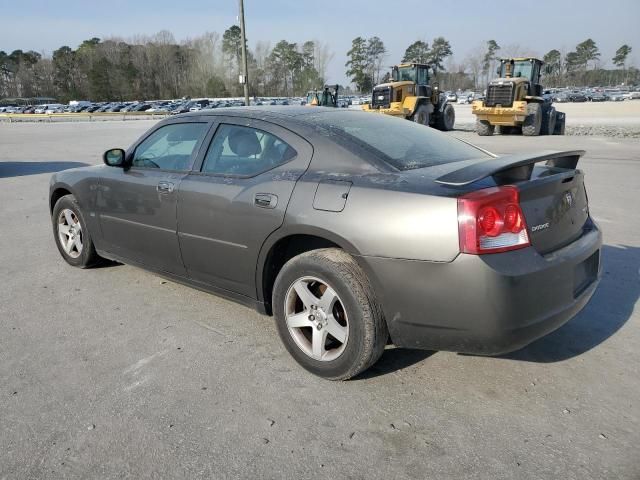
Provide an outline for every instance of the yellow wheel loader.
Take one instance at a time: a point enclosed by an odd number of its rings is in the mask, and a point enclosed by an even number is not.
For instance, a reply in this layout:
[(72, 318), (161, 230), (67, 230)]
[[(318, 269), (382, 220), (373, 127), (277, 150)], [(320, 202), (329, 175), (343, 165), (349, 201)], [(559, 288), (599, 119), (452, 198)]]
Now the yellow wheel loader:
[(502, 134), (521, 134), (525, 136), (550, 135), (563, 135), (565, 128), (565, 113), (556, 111), (552, 104), (552, 99), (543, 97), (543, 88), (540, 82), (541, 70), (544, 63), (539, 59), (529, 57), (525, 58), (509, 58), (501, 59), (497, 72), (498, 77), (489, 83), (485, 98), (472, 102), (472, 112), (476, 117), (476, 133), (481, 136), (492, 136), (497, 126)]
[(455, 110), (440, 91), (437, 84), (431, 86), (429, 80), (429, 66), (425, 64), (411, 63), (395, 65), (392, 70), (392, 82), (377, 85), (373, 89), (371, 103), (362, 106), (363, 111), (379, 113), (400, 117), (444, 131), (452, 130), (455, 122)]

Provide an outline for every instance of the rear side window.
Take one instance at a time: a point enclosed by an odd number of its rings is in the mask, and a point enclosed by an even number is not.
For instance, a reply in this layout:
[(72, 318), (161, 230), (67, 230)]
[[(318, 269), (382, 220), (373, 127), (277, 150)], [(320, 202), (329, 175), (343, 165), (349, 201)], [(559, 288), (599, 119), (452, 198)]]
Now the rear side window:
[(433, 166), (476, 158), (491, 158), (488, 154), (479, 149), (431, 128), (413, 122), (376, 113), (354, 112), (327, 112), (313, 118), (324, 128), (365, 149), (370, 150), (385, 162), (400, 170), (408, 170)]
[(203, 164), (202, 171), (208, 173), (231, 175), (251, 176), (269, 170), (294, 158), (297, 154), (295, 150), (285, 142), (276, 136), (261, 130), (242, 126), (222, 124), (218, 129), (209, 147)]

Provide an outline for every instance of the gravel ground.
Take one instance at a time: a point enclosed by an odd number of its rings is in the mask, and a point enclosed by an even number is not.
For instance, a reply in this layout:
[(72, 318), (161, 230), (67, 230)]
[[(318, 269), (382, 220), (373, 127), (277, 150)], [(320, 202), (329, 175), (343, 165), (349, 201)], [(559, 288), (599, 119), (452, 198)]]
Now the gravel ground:
[[(621, 138), (640, 138), (640, 101), (632, 100), (623, 102), (569, 103), (553, 104), (557, 110), (566, 113), (566, 135), (573, 136), (603, 136)], [(455, 105), (456, 115), (455, 129), (461, 131), (474, 131), (475, 117), (471, 112), (471, 105)]]
[[(621, 138), (640, 138), (640, 125), (636, 126), (608, 125), (592, 125), (588, 126), (584, 125), (569, 125), (565, 127), (565, 135), (570, 136), (595, 136)], [(462, 123), (456, 121), (455, 130), (463, 132), (475, 132), (475, 127), (474, 123)]]
[(592, 212), (604, 230), (604, 279), (585, 310), (558, 331), (514, 354), (493, 358), (389, 348), (375, 367), (353, 382), (331, 383), (312, 376), (299, 369), (280, 344), (272, 320), (244, 307), (168, 281), (127, 265), (88, 270), (71, 269), (60, 257), (53, 242), (47, 205), (47, 190), (50, 173), (81, 164), (96, 164), (107, 147), (126, 146), (154, 123), (141, 121), (74, 124), (0, 124), (0, 379), (0, 479), (45, 478), (321, 478), (627, 479), (640, 479), (640, 420), (638, 366), (640, 362), (640, 218), (635, 211), (640, 171), (640, 145), (636, 140), (595, 137), (480, 137), (468, 132), (450, 132), (498, 153), (547, 149), (587, 149), (580, 166), (585, 170)]

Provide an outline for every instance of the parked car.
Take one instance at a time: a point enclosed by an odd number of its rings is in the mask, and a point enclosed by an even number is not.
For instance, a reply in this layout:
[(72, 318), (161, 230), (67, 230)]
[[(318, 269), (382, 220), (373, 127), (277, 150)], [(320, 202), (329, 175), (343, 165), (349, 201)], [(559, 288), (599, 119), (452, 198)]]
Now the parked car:
[(458, 98), (457, 101), (458, 104), (467, 104), (472, 102), (474, 94), (471, 92), (463, 92), (457, 95)]
[(624, 92), (616, 90), (606, 90), (605, 93), (610, 101), (618, 102), (620, 101), (624, 101), (625, 99)]
[(88, 267), (106, 258), (143, 267), (167, 277), (225, 296), (275, 316), (276, 328), (286, 348), (300, 365), (317, 375), (331, 379), (347, 379), (367, 369), (380, 357), (389, 339), (397, 346), (495, 355), (517, 349), (559, 327), (581, 310), (594, 292), (600, 278), (601, 232), (590, 216), (582, 171), (576, 168), (581, 152), (548, 152), (499, 157), (430, 128), (395, 118), (345, 109), (264, 106), (260, 109), (207, 110), (162, 120), (126, 150), (114, 148), (104, 153), (105, 165), (60, 171), (51, 177), (49, 201), (54, 237), (60, 254), (71, 266)]
[[(195, 102), (189, 101), (184, 103), (176, 105), (177, 106), (172, 106), (169, 110), (172, 115), (189, 112), (191, 108), (195, 106)], [(161, 111), (161, 107), (158, 106), (148, 110), (148, 112), (156, 112)]]
[(587, 101), (587, 97), (583, 92), (577, 91), (572, 91), (572, 92), (567, 93), (568, 101), (573, 102), (585, 102)]
[(629, 92), (628, 97), (629, 101), (630, 100), (640, 99), (640, 91), (631, 91), (633, 92)]
[(565, 103), (570, 101), (569, 98), (568, 94), (563, 92), (559, 92), (555, 94), (554, 93), (553, 100), (554, 102), (561, 103)]
[(593, 102), (603, 102), (608, 100), (608, 98), (604, 93), (600, 92), (591, 92), (589, 95), (589, 100)]

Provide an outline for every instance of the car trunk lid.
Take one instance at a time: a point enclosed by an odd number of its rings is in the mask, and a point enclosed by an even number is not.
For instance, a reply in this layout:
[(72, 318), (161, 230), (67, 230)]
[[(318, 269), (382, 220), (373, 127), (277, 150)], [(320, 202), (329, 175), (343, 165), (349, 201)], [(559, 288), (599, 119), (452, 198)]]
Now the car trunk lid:
[(531, 243), (540, 253), (545, 254), (562, 247), (578, 239), (582, 234), (589, 215), (587, 197), (584, 185), (584, 174), (580, 171), (553, 171), (556, 169), (548, 169), (529, 181), (518, 184), (520, 195), (520, 202), (527, 224)]

